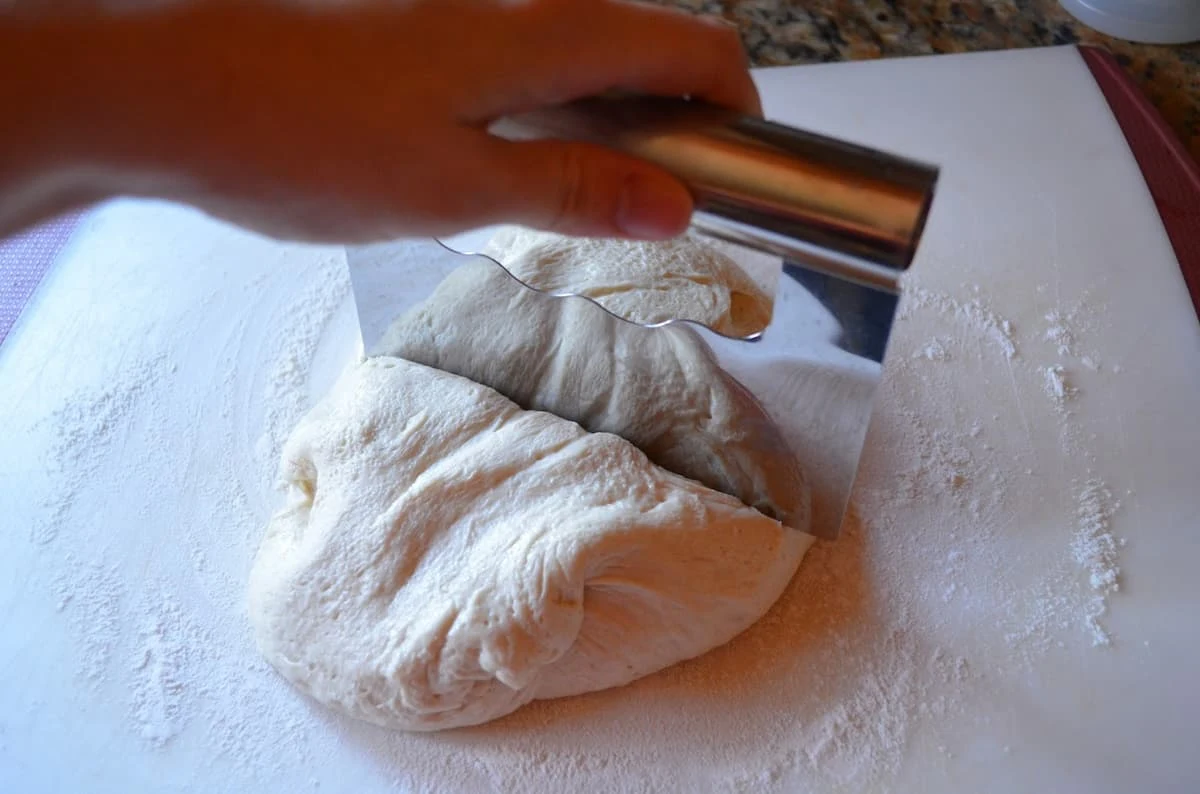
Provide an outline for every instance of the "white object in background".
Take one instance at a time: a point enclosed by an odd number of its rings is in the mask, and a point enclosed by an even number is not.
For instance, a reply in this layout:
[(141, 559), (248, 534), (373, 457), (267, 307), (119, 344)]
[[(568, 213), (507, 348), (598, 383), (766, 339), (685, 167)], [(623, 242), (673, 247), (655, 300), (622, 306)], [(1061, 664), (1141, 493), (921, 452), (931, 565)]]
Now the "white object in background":
[(1183, 44), (1200, 40), (1200, 0), (1059, 0), (1063, 8), (1086, 25), (1100, 32), (1117, 38), (1135, 42), (1159, 44)]

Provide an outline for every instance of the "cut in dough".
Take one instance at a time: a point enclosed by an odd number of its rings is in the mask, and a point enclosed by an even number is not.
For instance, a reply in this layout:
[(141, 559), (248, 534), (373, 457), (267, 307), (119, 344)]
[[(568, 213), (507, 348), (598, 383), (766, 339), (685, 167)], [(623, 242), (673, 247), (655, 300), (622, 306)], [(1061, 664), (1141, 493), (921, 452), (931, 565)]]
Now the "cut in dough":
[(462, 376), (496, 390), (525, 409), (546, 411), (578, 423), (589, 431), (614, 433), (634, 443), (656, 464), (737, 498), (790, 526), (807, 531), (810, 526), (810, 494), (802, 469), (778, 427), (751, 394), (721, 368), (707, 345), (690, 326), (647, 328), (618, 321), (584, 298), (552, 298), (522, 286), (492, 262), (478, 258), (451, 272), (428, 299), (394, 321), (374, 352), (403, 358)]
[(591, 298), (616, 315), (637, 323), (650, 324), (676, 319), (694, 320), (728, 336), (745, 337), (761, 332), (771, 322), (772, 298), (731, 258), (716, 247), (691, 234), (666, 241), (642, 242), (611, 239), (581, 239), (517, 227), (503, 227), (493, 237), (483, 252), (503, 264), (517, 279), (547, 292), (577, 294)]
[(618, 686), (727, 642), (765, 613), (790, 580), (812, 539), (736, 501), (655, 466), (634, 446), (611, 434), (588, 434), (577, 425), (549, 414), (522, 410), (494, 391), (462, 378), (399, 359), (377, 357), (351, 367), (330, 394), (301, 421), (285, 445), (281, 474), (289, 489), (289, 503), (270, 522), (250, 576), (249, 607), (261, 651), (285, 677), (317, 700), (356, 718), (397, 729), (432, 730), (480, 723), (511, 712), (526, 702)]

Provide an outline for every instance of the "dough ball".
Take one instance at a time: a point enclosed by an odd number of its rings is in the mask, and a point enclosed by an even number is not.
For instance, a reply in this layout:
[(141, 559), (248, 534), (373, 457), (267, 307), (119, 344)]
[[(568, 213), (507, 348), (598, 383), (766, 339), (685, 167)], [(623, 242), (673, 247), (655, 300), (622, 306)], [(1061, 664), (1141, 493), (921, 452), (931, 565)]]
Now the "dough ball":
[(350, 368), (331, 393), (300, 422), (284, 447), (281, 475), (289, 490), (288, 504), (271, 520), (250, 575), (249, 610), (262, 653), (287, 679), (317, 700), (355, 718), (404, 730), (432, 730), (475, 724), (499, 717), (529, 701), (615, 687), (725, 643), (764, 614), (791, 578), (811, 540), (731, 498), (658, 468), (630, 443), (610, 434), (589, 434), (573, 423), (545, 413), (525, 411), (492, 390), (459, 377), (399, 359), (378, 357)]
[(494, 389), (526, 409), (546, 411), (575, 422), (589, 431), (615, 433), (636, 445), (657, 465), (730, 495), (795, 528), (807, 531), (810, 526), (810, 493), (804, 473), (778, 427), (748, 391), (721, 368), (704, 340), (689, 326), (649, 328), (619, 322), (584, 298), (552, 298), (524, 287), (492, 262), (477, 258), (450, 273), (429, 298), (394, 321), (374, 352), (400, 357), (465, 377)]
[(591, 298), (616, 315), (645, 325), (676, 319), (694, 320), (729, 336), (744, 337), (761, 332), (771, 321), (772, 299), (735, 261), (713, 245), (691, 234), (660, 242), (642, 242), (606, 239), (581, 239), (517, 227), (505, 227), (498, 231), (484, 251), (524, 282), (547, 292), (579, 294)]

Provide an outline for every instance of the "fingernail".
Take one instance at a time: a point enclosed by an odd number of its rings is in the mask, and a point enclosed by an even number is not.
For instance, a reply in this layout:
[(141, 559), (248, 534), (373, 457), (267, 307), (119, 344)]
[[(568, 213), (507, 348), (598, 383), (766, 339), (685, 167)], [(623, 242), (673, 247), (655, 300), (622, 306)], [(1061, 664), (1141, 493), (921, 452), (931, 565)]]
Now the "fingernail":
[(646, 174), (633, 174), (625, 180), (618, 202), (616, 222), (619, 229), (626, 235), (632, 238), (649, 240), (660, 240), (672, 238), (684, 232), (690, 222), (692, 210), (692, 199), (687, 190), (672, 178)]

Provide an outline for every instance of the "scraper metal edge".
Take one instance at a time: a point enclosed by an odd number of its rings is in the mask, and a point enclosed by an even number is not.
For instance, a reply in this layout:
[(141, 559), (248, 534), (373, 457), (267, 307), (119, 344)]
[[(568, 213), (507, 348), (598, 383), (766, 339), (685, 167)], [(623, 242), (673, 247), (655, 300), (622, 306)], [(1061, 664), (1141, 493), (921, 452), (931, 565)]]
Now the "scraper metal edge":
[[(616, 322), (639, 328), (685, 327), (703, 339), (725, 372), (744, 385), (771, 417), (808, 476), (812, 492), (812, 535), (836, 538), (847, 507), (898, 302), (902, 272), (912, 263), (931, 209), (939, 169), (882, 152), (687, 101), (640, 98), (599, 98), (497, 124), (492, 131), (514, 139), (548, 137), (593, 141), (657, 163), (684, 180), (698, 200), (693, 228), (705, 236), (783, 257), (771, 324), (754, 338), (735, 339), (685, 319), (641, 327), (612, 314), (587, 297), (565, 293), (543, 293), (514, 277), (501, 263), (488, 258), (518, 284), (551, 299), (582, 299)], [(431, 293), (440, 279), (455, 267), (453, 256), (481, 255), (484, 230), (440, 241), (400, 242), (350, 249), (346, 252), (367, 351), (416, 292)]]

